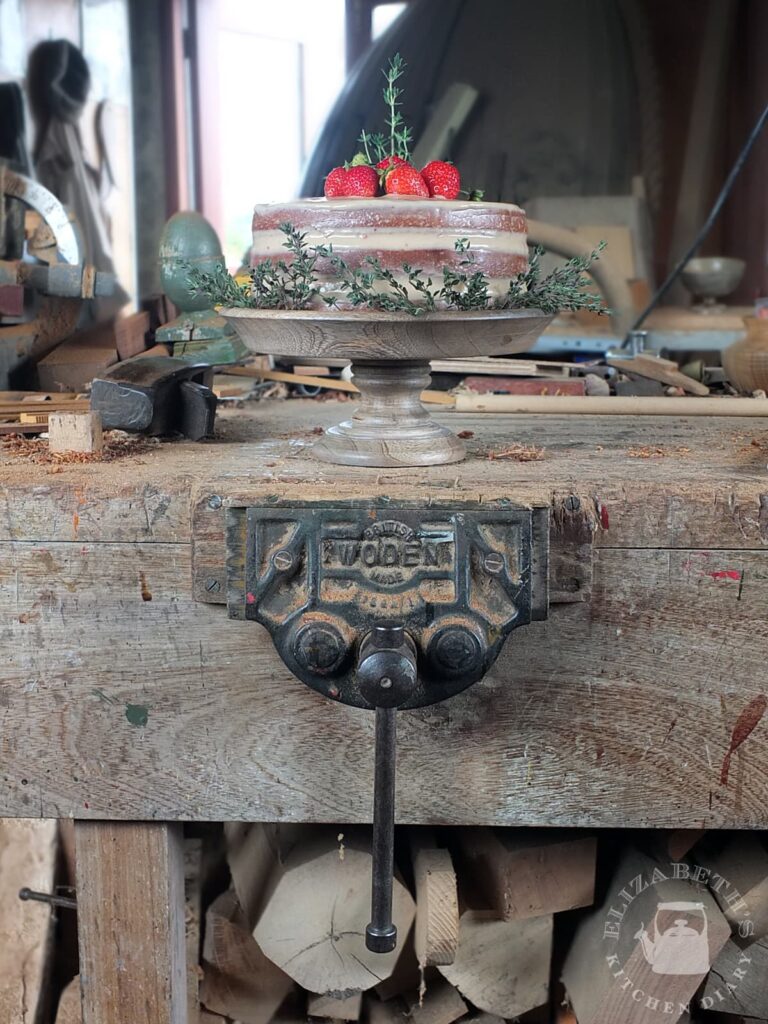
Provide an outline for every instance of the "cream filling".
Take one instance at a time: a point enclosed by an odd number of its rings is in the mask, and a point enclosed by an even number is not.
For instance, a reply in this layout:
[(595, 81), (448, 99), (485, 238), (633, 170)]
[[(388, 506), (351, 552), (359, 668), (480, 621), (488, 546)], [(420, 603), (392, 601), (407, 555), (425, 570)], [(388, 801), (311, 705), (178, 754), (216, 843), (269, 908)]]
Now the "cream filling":
[[(358, 228), (345, 229), (337, 227), (326, 231), (309, 229), (305, 233), (305, 245), (331, 245), (340, 251), (380, 250), (385, 251), (453, 250), (457, 238), (467, 238), (472, 250), (479, 252), (490, 252), (513, 256), (527, 256), (528, 251), (525, 233), (461, 231), (454, 229), (448, 231), (418, 228), (373, 228), (363, 232)], [(263, 231), (253, 230), (253, 252), (260, 256), (285, 255), (285, 235), (280, 231)]]

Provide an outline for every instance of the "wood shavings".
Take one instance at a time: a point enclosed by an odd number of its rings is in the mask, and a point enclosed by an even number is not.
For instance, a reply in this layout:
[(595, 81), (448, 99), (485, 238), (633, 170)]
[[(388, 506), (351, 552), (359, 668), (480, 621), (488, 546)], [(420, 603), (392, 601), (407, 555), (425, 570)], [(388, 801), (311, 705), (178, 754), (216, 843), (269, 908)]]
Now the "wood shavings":
[(497, 451), (489, 451), (487, 457), (490, 460), (507, 459), (512, 461), (523, 462), (544, 461), (544, 449), (531, 446), (517, 444), (508, 448)]
[(629, 458), (648, 459), (661, 458), (669, 456), (683, 456), (689, 454), (691, 449), (686, 447), (680, 446), (674, 449), (668, 449), (658, 446), (642, 446), (628, 449), (626, 454)]
[(37, 438), (28, 438), (22, 435), (11, 434), (0, 438), (0, 453), (14, 457), (22, 458), (34, 463), (58, 466), (82, 463), (92, 463), (111, 462), (119, 459), (141, 455), (155, 448), (161, 443), (159, 439), (128, 435), (121, 432), (107, 432), (105, 436), (103, 452), (97, 453), (75, 452), (50, 452), (48, 440)]

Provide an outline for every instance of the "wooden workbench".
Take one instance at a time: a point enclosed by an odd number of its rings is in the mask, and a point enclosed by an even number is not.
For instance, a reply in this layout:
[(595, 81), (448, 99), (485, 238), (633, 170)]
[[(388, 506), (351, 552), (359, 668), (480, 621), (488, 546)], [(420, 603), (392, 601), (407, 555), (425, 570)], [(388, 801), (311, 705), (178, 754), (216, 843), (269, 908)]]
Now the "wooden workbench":
[[(758, 419), (446, 416), (454, 429), (473, 432), (464, 464), (425, 470), (377, 471), (321, 465), (306, 456), (318, 428), (341, 418), (339, 403), (273, 402), (219, 416), (217, 440), (202, 444), (164, 443), (109, 463), (50, 465), (0, 453), (0, 588), (3, 670), (0, 686), (0, 815), (76, 818), (80, 950), (84, 1024), (185, 1024), (181, 819), (361, 822), (370, 820), (374, 715), (330, 702), (292, 678), (263, 629), (254, 623), (228, 620), (221, 598), (224, 575), (221, 497), (278, 504), (282, 499), (462, 501), (504, 498), (552, 507), (552, 598), (549, 620), (516, 631), (487, 678), (450, 702), (399, 715), (399, 822), (590, 826), (765, 827), (768, 822), (768, 720), (764, 723), (768, 621), (768, 422)], [(542, 448), (539, 461), (521, 462), (506, 453), (516, 444)]]
[[(765, 689), (768, 588), (768, 423), (758, 419), (448, 417), (455, 428), (474, 431), (465, 463), (425, 470), (366, 470), (315, 464), (306, 455), (315, 428), (340, 417), (339, 403), (269, 402), (220, 417), (219, 439), (204, 444), (164, 443), (143, 454), (104, 464), (49, 466), (3, 456), (0, 466), (0, 584), (4, 665), (0, 693), (2, 776), (0, 815), (128, 819), (369, 820), (373, 715), (331, 703), (294, 680), (258, 624), (227, 620), (225, 607), (195, 601), (191, 579), (193, 512), (200, 558), (222, 565), (221, 512), (207, 509), (210, 494), (337, 500), (383, 495), (444, 501), (506, 497), (523, 502), (561, 502), (573, 495), (594, 544), (594, 578), (587, 599), (552, 605), (549, 620), (516, 632), (487, 679), (448, 703), (401, 715), (398, 814), (402, 822), (631, 826), (765, 826), (768, 822), (768, 720), (734, 754), (727, 784), (720, 777), (737, 718)], [(518, 443), (543, 447), (544, 460), (524, 463), (487, 457)]]

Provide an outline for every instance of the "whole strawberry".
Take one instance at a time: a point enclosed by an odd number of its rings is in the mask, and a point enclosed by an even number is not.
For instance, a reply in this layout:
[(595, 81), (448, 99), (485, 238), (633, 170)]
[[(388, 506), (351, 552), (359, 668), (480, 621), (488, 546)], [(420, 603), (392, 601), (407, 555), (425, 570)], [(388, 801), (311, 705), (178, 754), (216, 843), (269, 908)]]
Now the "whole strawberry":
[(327, 198), (339, 198), (346, 197), (369, 198), (376, 196), (379, 186), (379, 176), (376, 170), (368, 165), (346, 167), (341, 166), (334, 168), (325, 179), (324, 193)]
[(436, 160), (429, 163), (422, 169), (421, 174), (428, 187), (430, 196), (437, 196), (452, 200), (459, 198), (461, 182), (458, 169), (451, 163)]
[(408, 163), (400, 163), (386, 174), (385, 185), (386, 194), (394, 195), (410, 195), (424, 197), (429, 197), (429, 190), (425, 181), (417, 169)]

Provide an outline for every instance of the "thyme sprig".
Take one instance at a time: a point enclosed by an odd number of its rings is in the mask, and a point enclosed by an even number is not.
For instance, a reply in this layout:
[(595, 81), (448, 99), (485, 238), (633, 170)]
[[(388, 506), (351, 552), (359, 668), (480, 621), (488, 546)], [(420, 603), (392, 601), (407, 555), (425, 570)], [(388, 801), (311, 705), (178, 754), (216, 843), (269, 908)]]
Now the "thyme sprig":
[[(351, 306), (390, 312), (403, 312), (416, 316), (441, 308), (466, 312), (499, 309), (538, 309), (547, 314), (579, 310), (607, 313), (598, 294), (588, 290), (587, 271), (605, 248), (604, 241), (590, 254), (572, 258), (546, 276), (542, 275), (541, 258), (544, 249), (533, 247), (528, 268), (511, 279), (506, 294), (495, 300), (491, 295), (489, 278), (479, 267), (470, 243), (466, 238), (457, 239), (453, 248), (462, 257), (456, 266), (443, 268), (440, 282), (435, 282), (420, 269), (403, 262), (401, 275), (383, 266), (377, 257), (367, 256), (360, 267), (353, 268), (328, 245), (306, 245), (306, 236), (287, 222), (279, 226), (287, 238), (283, 244), (293, 257), (291, 261), (267, 259), (251, 269), (249, 284), (239, 284), (222, 267), (206, 274), (188, 265), (188, 281), (195, 291), (205, 295), (213, 305), (268, 309), (309, 309), (321, 302), (336, 307), (339, 292)], [(333, 294), (324, 294), (318, 279), (317, 261), (322, 259), (331, 265)]]

